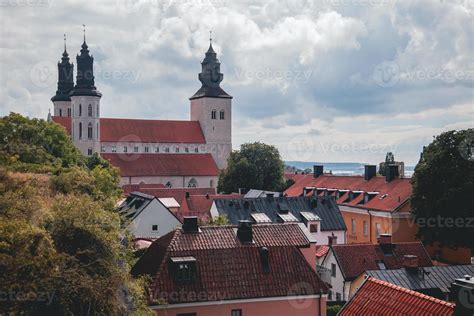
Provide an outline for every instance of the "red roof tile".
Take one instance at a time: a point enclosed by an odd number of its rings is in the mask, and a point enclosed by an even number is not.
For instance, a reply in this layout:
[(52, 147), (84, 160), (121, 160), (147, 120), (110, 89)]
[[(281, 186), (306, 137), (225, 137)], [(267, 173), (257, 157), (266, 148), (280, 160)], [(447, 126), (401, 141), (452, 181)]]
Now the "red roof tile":
[(114, 142), (123, 140), (137, 142), (164, 143), (205, 143), (205, 139), (200, 125), (198, 121), (182, 121), (160, 120), (119, 119), (111, 118), (101, 118), (100, 123), (101, 141), (106, 142)]
[(454, 314), (455, 305), (451, 303), (444, 301), (383, 281), (370, 277), (365, 282), (358, 291), (341, 310), (338, 315), (341, 316), (348, 316), (371, 315), (375, 316), (382, 315), (432, 315), (449, 316)]
[(110, 161), (115, 166), (121, 169), (121, 176), (125, 177), (130, 176), (218, 176), (218, 168), (211, 154), (123, 154), (102, 154), (102, 157)]
[[(358, 190), (366, 192), (380, 192), (366, 204), (361, 205), (357, 204), (363, 199), (362, 195), (347, 204), (343, 201), (348, 197), (348, 193), (344, 194), (345, 198), (341, 197), (336, 201), (340, 204), (377, 210), (386, 211), (394, 211), (408, 201), (412, 192), (412, 187), (409, 178), (397, 178), (387, 183), (385, 177), (379, 176), (374, 177), (367, 182), (363, 176), (345, 176), (325, 174), (315, 178), (310, 174), (302, 177), (293, 185), (284, 192), (288, 196), (301, 196), (305, 187), (310, 187), (345, 190)], [(384, 198), (381, 197), (386, 194)]]
[(69, 135), (71, 135), (71, 119), (72, 118), (68, 117), (52, 116), (52, 120), (56, 123), (63, 126), (66, 130)]
[[(178, 296), (174, 298), (166, 294), (183, 291), (187, 293), (201, 293), (200, 301), (211, 301), (237, 299), (278, 297), (292, 295), (307, 295), (323, 293), (327, 293), (328, 289), (308, 263), (298, 248), (308, 246), (309, 242), (297, 224), (271, 224), (253, 226), (255, 244), (241, 244), (236, 236), (235, 226), (229, 226), (201, 227), (201, 232), (196, 234), (185, 234), (179, 229), (172, 232), (155, 241), (140, 259), (132, 270), (133, 275), (151, 274), (155, 278), (151, 291), (154, 298), (166, 298), (168, 303), (182, 303), (195, 301), (199, 298), (188, 296)], [(196, 281), (189, 284), (178, 284), (174, 281), (170, 272), (169, 257), (193, 256), (197, 261), (197, 270)], [(262, 246), (269, 248), (269, 255), (270, 273), (264, 273), (261, 264), (259, 251)]]
[[(201, 127), (198, 121), (183, 121), (161, 120), (118, 119), (114, 118), (100, 118), (100, 137), (102, 142), (116, 142), (120, 141), (152, 143), (184, 143), (205, 144), (205, 139)], [(62, 117), (52, 116), (53, 121), (65, 127), (69, 134), (71, 134), (71, 117)]]
[(403, 263), (404, 255), (416, 255), (418, 258), (418, 266), (422, 267), (433, 266), (432, 262), (426, 250), (421, 242), (405, 242), (401, 243), (393, 243), (393, 250), (391, 255), (384, 255), (381, 245), (377, 244), (340, 244), (331, 246), (344, 276), (346, 280), (354, 279), (366, 270), (379, 270), (378, 261), (382, 261), (387, 269), (398, 269), (403, 267)]
[(316, 248), (316, 257), (320, 258), (324, 256), (328, 253), (329, 249), (330, 249), (329, 246), (325, 245), (317, 245)]

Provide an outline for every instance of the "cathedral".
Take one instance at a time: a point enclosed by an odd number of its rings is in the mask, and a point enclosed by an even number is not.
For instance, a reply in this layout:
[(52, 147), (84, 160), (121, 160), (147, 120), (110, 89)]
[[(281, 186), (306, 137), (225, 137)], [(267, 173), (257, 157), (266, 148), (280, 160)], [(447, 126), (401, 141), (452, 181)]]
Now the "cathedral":
[(100, 115), (100, 103), (102, 95), (95, 85), (93, 67), (94, 59), (90, 52), (84, 35), (84, 40), (80, 52), (76, 58), (76, 82), (74, 83), (74, 66), (70, 61), (65, 45), (61, 60), (58, 64), (58, 82), (56, 94), (51, 98), (54, 108), (54, 115), (49, 115), (48, 119), (63, 126), (71, 136), (74, 143), (83, 154), (89, 156), (96, 152), (121, 170), (121, 185), (130, 184), (160, 184), (167, 187), (217, 187), (218, 170), (226, 168), (232, 145), (231, 121), (232, 117), (232, 97), (219, 86), (224, 77), (220, 70), (220, 63), (212, 46), (212, 40), (201, 64), (202, 70), (198, 77), (202, 87), (190, 98), (190, 120), (160, 120), (104, 118)]

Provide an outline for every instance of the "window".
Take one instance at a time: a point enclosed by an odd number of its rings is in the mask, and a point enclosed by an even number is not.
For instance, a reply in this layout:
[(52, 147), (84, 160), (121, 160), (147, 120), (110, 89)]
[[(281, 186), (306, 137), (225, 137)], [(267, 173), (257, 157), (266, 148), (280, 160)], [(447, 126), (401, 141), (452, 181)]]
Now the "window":
[(82, 106), (80, 103), (79, 108), (79, 116), (82, 116)]
[(99, 105), (97, 105), (96, 108), (96, 116), (99, 117)]
[(336, 264), (332, 263), (331, 266), (331, 277), (334, 277), (335, 279), (336, 275)]
[(59, 109), (59, 116), (62, 116), (62, 109)]
[(82, 123), (79, 123), (79, 139), (82, 139)]
[(310, 224), (309, 229), (310, 227), (310, 232), (313, 233), (317, 233), (318, 231), (318, 224)]
[(185, 152), (188, 153), (189, 153), (189, 148), (187, 147), (185, 147)]
[(368, 236), (368, 223), (367, 221), (363, 221), (364, 236)]
[(88, 116), (90, 117), (94, 116), (93, 115), (92, 105), (90, 103), (88, 106)]
[(165, 150), (166, 153), (169, 153), (169, 147), (166, 147)]
[(211, 115), (211, 119), (216, 119), (216, 110), (212, 110)]
[(158, 229), (158, 225), (152, 225), (152, 231), (157, 231)]
[(139, 147), (138, 146), (134, 146), (134, 152), (138, 153), (137, 152), (139, 151)]
[(92, 154), (92, 148), (88, 148), (88, 156), (91, 156)]
[(179, 147), (176, 147), (175, 150), (176, 153), (179, 153)]
[(386, 270), (386, 267), (384, 262), (382, 261), (377, 261), (377, 264), (380, 270)]
[(356, 221), (355, 219), (351, 219), (351, 228), (352, 234), (356, 234)]
[(214, 180), (210, 180), (210, 187), (213, 188), (214, 186)]
[(193, 179), (190, 179), (188, 183), (188, 187), (197, 187), (197, 182), (195, 178), (191, 178)]
[(376, 234), (377, 239), (380, 235), (380, 224), (378, 223), (375, 224)]
[(331, 291), (329, 291), (328, 296), (328, 300), (332, 300), (333, 292)]
[(126, 146), (123, 147), (123, 152), (126, 153), (128, 152), (128, 147)]
[(197, 146), (195, 149), (195, 153), (198, 153), (199, 152), (199, 148)]
[(105, 146), (101, 146), (101, 152), (105, 152), (106, 148), (105, 150)]
[(156, 147), (155, 150), (156, 153), (159, 153), (160, 152), (159, 147)]
[(242, 316), (242, 310), (240, 309), (233, 309), (231, 312), (231, 316)]
[(341, 301), (341, 294), (336, 292), (336, 301)]
[(225, 114), (223, 110), (221, 110), (220, 113), (220, 120), (224, 120), (225, 118)]
[(117, 151), (117, 150), (116, 146), (112, 146), (112, 150), (111, 148), (112, 153), (116, 153)]
[(172, 186), (171, 182), (168, 181), (165, 186), (168, 188), (172, 188)]
[(67, 111), (67, 116), (70, 117), (71, 117), (71, 108), (68, 108)]
[(92, 123), (89, 123), (88, 126), (88, 139), (91, 140), (92, 140), (93, 136), (93, 134)]
[(149, 152), (149, 148), (147, 145), (144, 149), (145, 153), (148, 153)]

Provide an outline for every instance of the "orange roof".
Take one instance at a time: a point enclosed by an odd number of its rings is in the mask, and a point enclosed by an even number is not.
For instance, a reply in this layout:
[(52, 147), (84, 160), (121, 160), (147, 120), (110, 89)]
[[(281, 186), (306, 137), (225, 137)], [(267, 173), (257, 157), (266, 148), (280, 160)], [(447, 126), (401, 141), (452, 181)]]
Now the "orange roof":
[(341, 310), (338, 315), (342, 316), (361, 315), (421, 315), (433, 315), (446, 316), (454, 314), (454, 304), (441, 300), (383, 281), (370, 277), (364, 283), (356, 293)]
[(110, 161), (112, 165), (120, 168), (121, 176), (125, 177), (130, 176), (218, 176), (218, 168), (211, 154), (102, 154), (102, 157)]
[(69, 135), (71, 135), (71, 119), (72, 118), (68, 117), (52, 116), (52, 120), (56, 123), (63, 126), (66, 130)]
[(330, 248), (329, 246), (325, 245), (317, 245), (316, 248), (316, 257), (320, 258), (326, 255), (328, 252)]
[[(329, 189), (348, 190), (358, 190), (366, 192), (380, 192), (367, 203), (359, 206), (365, 209), (370, 209), (393, 212), (409, 200), (412, 192), (412, 187), (410, 182), (410, 178), (396, 178), (390, 182), (386, 182), (385, 177), (380, 176), (376, 176), (367, 181), (361, 176), (356, 175), (352, 176), (347, 176), (324, 174), (316, 178), (311, 174), (298, 178), (300, 179), (283, 193), (289, 196), (301, 196), (305, 187), (325, 188)], [(336, 201), (339, 204), (357, 207), (359, 202), (363, 199), (363, 195), (347, 203), (343, 203), (348, 195), (347, 192)]]
[[(100, 141), (105, 142), (116, 142), (120, 141), (152, 143), (186, 143), (203, 144), (206, 142), (200, 125), (198, 121), (183, 121), (161, 120), (118, 119), (114, 118), (100, 118)], [(53, 116), (53, 121), (65, 127), (69, 134), (71, 134), (71, 117), (63, 117)]]

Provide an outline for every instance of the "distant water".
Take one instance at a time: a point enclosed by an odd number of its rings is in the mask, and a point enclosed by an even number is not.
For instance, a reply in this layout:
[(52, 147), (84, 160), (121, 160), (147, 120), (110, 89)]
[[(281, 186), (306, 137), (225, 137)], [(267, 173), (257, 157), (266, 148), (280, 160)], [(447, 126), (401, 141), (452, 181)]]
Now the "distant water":
[[(327, 172), (332, 171), (333, 174), (338, 175), (362, 175), (364, 172), (364, 163), (342, 163), (320, 162), (312, 162), (290, 161), (285, 161), (285, 165), (292, 166), (303, 170), (307, 168), (313, 168), (313, 165), (324, 165), (324, 171)], [(414, 170), (414, 166), (405, 166), (405, 177), (412, 177)]]

